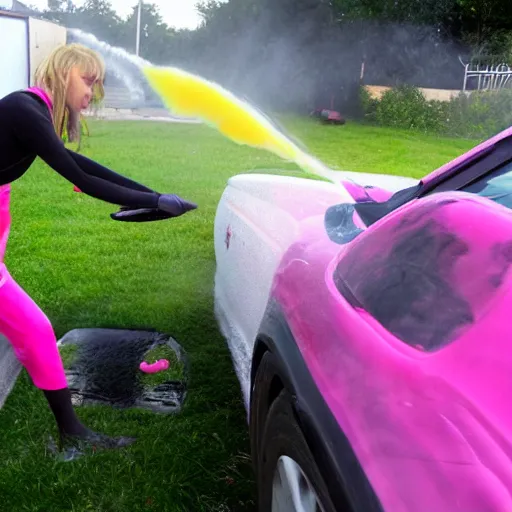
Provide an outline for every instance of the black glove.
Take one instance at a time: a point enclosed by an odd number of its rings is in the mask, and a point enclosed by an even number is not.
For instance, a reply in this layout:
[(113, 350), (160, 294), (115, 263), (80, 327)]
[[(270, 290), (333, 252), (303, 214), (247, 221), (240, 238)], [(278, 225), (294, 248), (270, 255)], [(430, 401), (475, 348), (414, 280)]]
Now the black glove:
[(177, 217), (197, 208), (197, 205), (189, 202), (185, 200), (174, 194), (164, 194), (159, 197), (158, 203), (158, 209), (165, 212), (170, 213), (172, 216)]
[(128, 222), (148, 222), (167, 219), (180, 216), (192, 210), (197, 208), (197, 205), (184, 200), (176, 195), (161, 195), (158, 204), (158, 208), (141, 208), (121, 207), (119, 211), (110, 215), (113, 220)]

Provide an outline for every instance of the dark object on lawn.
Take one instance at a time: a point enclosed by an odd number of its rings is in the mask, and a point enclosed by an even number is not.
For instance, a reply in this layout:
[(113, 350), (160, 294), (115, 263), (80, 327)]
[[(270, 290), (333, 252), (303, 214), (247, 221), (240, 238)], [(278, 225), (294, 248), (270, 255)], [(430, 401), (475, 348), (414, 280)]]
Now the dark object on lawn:
[(179, 217), (193, 210), (197, 209), (198, 205), (182, 198), (175, 194), (161, 194), (158, 198), (158, 205), (154, 208), (132, 208), (125, 206), (120, 209), (117, 213), (110, 215), (115, 220), (120, 220), (136, 222), (142, 222), (158, 220), (174, 217)]
[(143, 208), (139, 209), (121, 208), (119, 211), (110, 215), (113, 220), (128, 222), (148, 222), (168, 219), (176, 216), (157, 208)]
[[(69, 332), (60, 341), (62, 350), (72, 344), (75, 348), (72, 361), (69, 365), (65, 362), (66, 374), (74, 405), (99, 405), (104, 404), (119, 408), (141, 408), (164, 414), (179, 412), (186, 397), (186, 379), (187, 361), (182, 347), (172, 338), (162, 333), (151, 331), (123, 330), (93, 328), (89, 329), (77, 329)], [(140, 364), (145, 358), (147, 353), (159, 346), (167, 346), (174, 352), (178, 361), (183, 367), (184, 376), (182, 380), (169, 380), (155, 387), (145, 387), (143, 381), (144, 374), (139, 369)]]
[(99, 450), (121, 448), (125, 448), (134, 443), (137, 439), (128, 437), (114, 438), (101, 434), (93, 433), (86, 438), (79, 438), (65, 437), (56, 442), (52, 435), (49, 438), (49, 442), (47, 446), (50, 453), (58, 460), (64, 462), (70, 462), (89, 454), (94, 454)]
[(340, 113), (336, 111), (328, 109), (316, 109), (311, 113), (311, 117), (319, 118), (324, 124), (329, 124), (344, 125), (346, 122)]

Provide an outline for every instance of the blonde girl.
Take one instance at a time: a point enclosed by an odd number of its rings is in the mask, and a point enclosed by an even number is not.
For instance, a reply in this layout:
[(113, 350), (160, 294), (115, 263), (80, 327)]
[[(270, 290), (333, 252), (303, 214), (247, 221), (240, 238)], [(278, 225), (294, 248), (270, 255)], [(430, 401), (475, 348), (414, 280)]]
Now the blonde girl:
[(94, 95), (102, 98), (105, 69), (102, 59), (92, 50), (77, 44), (59, 46), (40, 64), (35, 77), (35, 87), (11, 93), (0, 100), (0, 331), (10, 342), (18, 359), (26, 369), (36, 387), (43, 391), (56, 420), (62, 443), (77, 441), (118, 448), (134, 441), (126, 438), (115, 439), (93, 432), (82, 424), (75, 413), (52, 326), (43, 312), (11, 276), (3, 262), (10, 226), (10, 184), (24, 174), (38, 157), (84, 193), (97, 199), (122, 206), (122, 210), (152, 209), (170, 217), (179, 216), (197, 207), (173, 194), (162, 195), (66, 148), (62, 141), (65, 124), (70, 139), (75, 140), (79, 137), (80, 112), (88, 108)]

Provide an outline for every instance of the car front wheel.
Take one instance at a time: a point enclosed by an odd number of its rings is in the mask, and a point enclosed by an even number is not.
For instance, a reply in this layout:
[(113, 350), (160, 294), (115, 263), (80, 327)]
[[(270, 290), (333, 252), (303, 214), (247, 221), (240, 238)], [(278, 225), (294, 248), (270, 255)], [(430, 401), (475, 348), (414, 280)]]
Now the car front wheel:
[(266, 420), (260, 448), (260, 454), (258, 468), (259, 510), (267, 512), (335, 512), (329, 493), (305, 439), (295, 418), (291, 403), (291, 396), (286, 390), (282, 390), (271, 406)]

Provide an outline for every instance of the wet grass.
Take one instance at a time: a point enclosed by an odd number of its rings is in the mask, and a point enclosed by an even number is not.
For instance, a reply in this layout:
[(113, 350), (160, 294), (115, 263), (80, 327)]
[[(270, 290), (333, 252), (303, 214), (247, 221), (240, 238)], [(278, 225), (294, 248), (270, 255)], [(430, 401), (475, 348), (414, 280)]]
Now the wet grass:
[[(198, 203), (200, 209), (179, 219), (145, 224), (116, 223), (108, 216), (116, 207), (73, 192), (73, 187), (40, 162), (13, 186), (13, 227), (6, 260), (12, 274), (48, 315), (59, 338), (71, 329), (92, 327), (152, 329), (171, 334), (186, 350), (190, 364), (188, 399), (181, 414), (166, 417), (145, 411), (120, 411), (105, 407), (88, 407), (77, 410), (84, 422), (92, 428), (113, 435), (134, 435), (138, 443), (123, 451), (104, 452), (69, 463), (57, 463), (46, 451), (48, 436), (55, 433), (53, 419), (41, 393), (33, 387), (24, 371), (0, 414), (0, 510), (33, 512), (244, 511), (255, 510), (255, 489), (250, 461), (246, 416), (228, 350), (216, 327), (213, 311), (214, 250), (212, 241), (215, 210), (227, 179), (236, 173), (280, 167), (290, 174), (300, 174), (293, 165), (283, 163), (267, 153), (234, 145), (205, 126), (150, 123), (94, 122), (83, 151), (87, 156), (162, 192), (174, 192)], [(311, 121), (282, 120), (288, 130), (328, 164), (340, 169), (397, 174), (419, 177), (473, 146), (475, 141), (451, 140), (349, 124), (343, 127), (323, 127)]]
[(78, 345), (71, 344), (68, 344), (60, 346), (59, 351), (64, 367), (67, 369), (71, 368), (76, 361), (76, 357), (78, 352)]

